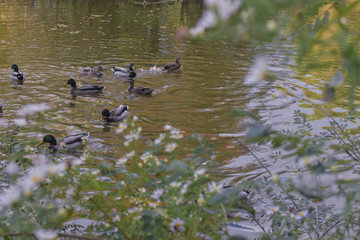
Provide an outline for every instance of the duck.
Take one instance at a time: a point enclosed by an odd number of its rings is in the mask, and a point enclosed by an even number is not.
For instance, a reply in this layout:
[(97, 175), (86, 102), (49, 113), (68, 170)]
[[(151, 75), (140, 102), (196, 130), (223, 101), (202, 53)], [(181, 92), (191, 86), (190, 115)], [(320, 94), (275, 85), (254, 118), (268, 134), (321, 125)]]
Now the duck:
[(133, 67), (134, 65), (134, 63), (131, 63), (130, 62), (128, 70), (127, 68), (119, 67), (116, 66), (113, 68), (110, 69), (112, 70), (114, 75), (119, 76), (133, 78), (137, 77)]
[(105, 108), (102, 112), (102, 116), (101, 121), (105, 120), (107, 122), (117, 122), (121, 121), (125, 119), (128, 113), (129, 107), (126, 105), (120, 105), (119, 107), (110, 111), (109, 110)]
[(82, 75), (91, 77), (93, 76), (97, 77), (101, 77), (103, 74), (102, 72), (104, 71), (102, 67), (100, 66), (98, 66), (93, 68), (87, 67), (82, 67), (80, 70), (80, 72)]
[(70, 94), (73, 95), (89, 95), (99, 93), (105, 88), (102, 86), (92, 85), (88, 85), (78, 88), (77, 89), (76, 82), (74, 79), (69, 79), (65, 85), (69, 84), (71, 85)]
[(176, 63), (169, 63), (165, 65), (161, 68), (161, 71), (169, 73), (172, 72), (179, 70), (181, 67), (181, 59), (180, 57), (176, 57), (175, 62)]
[(81, 147), (82, 145), (83, 138), (85, 138), (89, 137), (89, 133), (81, 133), (77, 134), (71, 135), (65, 137), (62, 143), (58, 142), (54, 136), (50, 134), (44, 136), (42, 141), (38, 144), (41, 145), (47, 143), (49, 143), (48, 149), (52, 152), (55, 152), (59, 150), (64, 146), (66, 150), (70, 150)]
[(25, 81), (25, 77), (19, 70), (18, 66), (15, 64), (13, 64), (11, 68), (12, 69), (15, 71), (10, 75), (10, 79), (13, 81)]
[(129, 93), (132, 93), (140, 95), (150, 95), (153, 91), (153, 89), (145, 87), (134, 87), (135, 81), (133, 78), (129, 78), (129, 79), (123, 82), (124, 83), (129, 83), (129, 85), (128, 89), (127, 89)]

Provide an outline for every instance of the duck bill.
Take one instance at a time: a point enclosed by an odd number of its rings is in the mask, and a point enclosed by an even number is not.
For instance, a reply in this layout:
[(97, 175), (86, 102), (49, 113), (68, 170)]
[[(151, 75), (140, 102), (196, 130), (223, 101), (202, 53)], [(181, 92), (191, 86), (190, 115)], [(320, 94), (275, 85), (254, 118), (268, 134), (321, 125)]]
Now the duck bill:
[(65, 83), (64, 86), (65, 86), (69, 83)]
[(100, 120), (100, 122), (104, 120), (104, 116), (102, 116)]
[(38, 144), (40, 146), (41, 145), (45, 143), (46, 142), (42, 141)]

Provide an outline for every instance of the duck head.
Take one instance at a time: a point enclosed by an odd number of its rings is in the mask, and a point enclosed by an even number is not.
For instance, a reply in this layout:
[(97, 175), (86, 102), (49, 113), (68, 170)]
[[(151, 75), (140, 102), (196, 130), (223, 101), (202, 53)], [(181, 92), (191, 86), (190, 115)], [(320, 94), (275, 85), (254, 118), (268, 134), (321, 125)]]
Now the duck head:
[(133, 65), (134, 67), (134, 63), (130, 63), (129, 66), (129, 70), (134, 70)]
[(110, 117), (110, 111), (107, 109), (103, 109), (102, 113), (102, 117), (101, 117), (100, 121), (103, 121), (105, 117)]
[(54, 136), (52, 135), (48, 135), (44, 136), (43, 140), (38, 144), (41, 145), (45, 143), (50, 143), (50, 145), (57, 145), (57, 142)]
[(180, 63), (181, 62), (181, 58), (179, 56), (177, 57), (176, 57), (175, 61), (176, 59), (176, 63)]
[(66, 82), (68, 83), (65, 83), (65, 85), (69, 84), (72, 86), (70, 87), (75, 87), (76, 89), (76, 81), (74, 79), (70, 79)]
[(13, 68), (14, 72), (19, 72), (18, 66), (15, 64), (13, 64), (11, 68), (12, 70)]

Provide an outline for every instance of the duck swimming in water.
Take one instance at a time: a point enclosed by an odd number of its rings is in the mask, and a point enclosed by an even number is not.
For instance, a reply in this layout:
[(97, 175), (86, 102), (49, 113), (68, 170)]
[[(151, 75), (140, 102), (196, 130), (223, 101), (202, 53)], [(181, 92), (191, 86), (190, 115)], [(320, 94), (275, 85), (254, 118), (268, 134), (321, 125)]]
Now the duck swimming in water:
[(180, 57), (176, 57), (175, 62), (176, 63), (169, 63), (163, 66), (161, 70), (161, 71), (169, 73), (172, 72), (179, 70), (181, 67), (181, 59)]
[(80, 73), (85, 76), (92, 77), (92, 76), (100, 78), (103, 74), (102, 71), (103, 73), (103, 68), (100, 66), (98, 66), (94, 68), (87, 67), (83, 67), (80, 69)]
[(12, 69), (15, 71), (10, 75), (10, 79), (13, 81), (23, 81), (21, 82), (25, 81), (25, 77), (19, 70), (18, 66), (15, 64), (13, 64), (11, 68)]
[(77, 134), (66, 136), (63, 141), (62, 144), (59, 143), (53, 135), (48, 135), (44, 136), (43, 140), (38, 144), (41, 145), (45, 143), (49, 143), (48, 149), (52, 152), (55, 152), (61, 149), (62, 146), (64, 146), (66, 150), (70, 150), (81, 147), (82, 145), (83, 138), (86, 138), (90, 135), (87, 133), (79, 133), (81, 134)]
[(102, 86), (92, 85), (88, 85), (78, 88), (77, 89), (76, 82), (74, 79), (69, 79), (65, 85), (68, 84), (72, 85), (71, 86), (70, 93), (72, 95), (89, 95), (99, 93), (105, 88)]
[(108, 109), (104, 109), (102, 112), (102, 116), (101, 121), (104, 120), (108, 122), (118, 122), (124, 120), (127, 116), (129, 108), (127, 105), (120, 105), (119, 107), (110, 111)]
[(134, 87), (135, 81), (133, 78), (129, 78), (129, 79), (123, 82), (124, 83), (129, 83), (128, 92), (140, 95), (150, 95), (153, 91), (153, 89), (145, 87)]
[(114, 75), (117, 76), (133, 78), (136, 77), (136, 74), (133, 67), (135, 65), (132, 63), (131, 62), (128, 69), (126, 68), (118, 67), (116, 66), (113, 68), (110, 69), (112, 70)]

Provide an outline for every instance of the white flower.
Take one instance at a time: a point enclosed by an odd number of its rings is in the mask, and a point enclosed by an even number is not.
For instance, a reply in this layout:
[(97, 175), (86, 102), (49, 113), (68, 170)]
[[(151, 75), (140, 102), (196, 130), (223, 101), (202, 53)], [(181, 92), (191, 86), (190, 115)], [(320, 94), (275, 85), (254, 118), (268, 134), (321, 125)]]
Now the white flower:
[(164, 127), (164, 129), (165, 131), (173, 129), (171, 128), (173, 127), (169, 124), (166, 124)]
[(113, 217), (112, 221), (115, 222), (121, 221), (120, 220), (120, 218), (118, 214), (117, 214)]
[(184, 135), (180, 134), (180, 129), (177, 129), (173, 128), (170, 132), (171, 136), (169, 137), (175, 139), (180, 139), (184, 137), (182, 136)]
[(128, 158), (127, 157), (123, 157), (117, 160), (115, 165), (117, 166), (121, 166), (125, 164), (127, 162)]
[(197, 177), (203, 175), (206, 173), (206, 169), (202, 168), (197, 170), (194, 172), (195, 179), (199, 178)]
[(272, 207), (266, 210), (266, 214), (268, 215), (271, 215), (278, 211), (279, 211), (280, 207), (279, 206), (276, 206)]
[(198, 21), (196, 27), (189, 29), (189, 33), (193, 36), (194, 36), (198, 35), (202, 33), (208, 28), (210, 28), (216, 25), (217, 23), (217, 17), (214, 11), (210, 10), (205, 10), (207, 11), (204, 11), (202, 16)]
[(19, 173), (20, 168), (19, 168), (18, 164), (14, 163), (15, 162), (11, 162), (6, 166), (5, 171), (10, 175), (14, 175), (18, 173)]
[(160, 188), (161, 189), (156, 189), (151, 196), (151, 198), (152, 198), (157, 201), (161, 199), (160, 198), (164, 193), (164, 189)]
[(255, 60), (255, 64), (251, 67), (249, 72), (245, 77), (243, 85), (252, 85), (257, 83), (261, 81), (266, 77), (268, 70), (268, 65), (266, 60), (264, 56), (258, 56)]
[(176, 232), (181, 232), (185, 230), (184, 226), (183, 228), (184, 222), (184, 221), (178, 217), (178, 218), (172, 220), (172, 221), (169, 226), (171, 231), (175, 232), (178, 231)]
[(7, 189), (2, 192), (1, 191), (0, 198), (0, 206), (3, 205), (10, 205), (15, 202), (19, 200), (21, 196), (21, 192), (19, 188), (13, 186)]
[(144, 152), (140, 157), (142, 161), (143, 159), (143, 162), (146, 162), (153, 157), (151, 153), (148, 151)]
[(118, 126), (117, 130), (116, 128), (116, 132), (117, 134), (122, 133), (126, 128), (127, 130), (127, 124), (125, 122), (121, 122)]
[(206, 0), (205, 3), (208, 7), (213, 8), (215, 7), (217, 11), (218, 14), (222, 20), (226, 20), (230, 17), (238, 10), (242, 3), (242, 1), (240, 0)]
[(30, 169), (23, 179), (23, 188), (25, 192), (29, 192), (31, 190), (35, 187), (39, 185), (39, 183), (45, 179), (49, 171), (49, 165), (47, 164), (41, 164), (39, 165), (34, 167)]
[(170, 143), (166, 145), (165, 150), (166, 152), (170, 152), (174, 151), (177, 145), (176, 143)]
[(296, 214), (294, 218), (297, 220), (299, 220), (306, 217), (308, 215), (308, 211), (306, 209), (305, 211), (301, 211)]
[(49, 109), (50, 109), (50, 107), (49, 105), (45, 103), (40, 103), (42, 104), (29, 104), (22, 107), (21, 108), (17, 113), (17, 115), (22, 117), (26, 117), (38, 112), (43, 112)]
[(208, 9), (209, 10), (204, 11), (203, 15), (202, 16), (198, 21), (196, 27), (190, 28), (189, 33), (194, 36), (195, 36), (202, 33), (207, 29), (213, 27), (217, 24), (218, 20), (218, 17), (223, 20), (227, 20), (228, 19), (241, 7), (242, 1), (240, 0), (205, 0), (205, 4)]
[(136, 152), (134, 150), (132, 151), (127, 153), (126, 156), (128, 158), (133, 158), (131, 157), (135, 156)]
[(124, 136), (125, 140), (128, 142), (133, 142), (131, 141), (135, 140), (139, 139), (140, 135), (139, 136), (139, 132), (135, 131), (131, 130), (133, 131), (130, 131), (130, 133)]
[(172, 181), (169, 185), (172, 187), (176, 188), (180, 187), (181, 183), (179, 182), (174, 181), (173, 183)]
[(51, 240), (57, 237), (57, 233), (55, 231), (51, 230), (42, 229), (38, 229), (34, 231), (34, 233), (35, 237), (39, 240)]
[(137, 121), (138, 119), (139, 118), (135, 115), (134, 117), (133, 115), (133, 121)]
[(154, 144), (156, 145), (161, 143), (164, 139), (166, 135), (165, 133), (160, 133), (159, 138), (157, 138), (154, 140)]
[(205, 200), (203, 194), (200, 194), (199, 198), (197, 199), (197, 203), (200, 207), (201, 206), (204, 204)]
[(182, 188), (180, 192), (182, 195), (186, 193), (187, 189), (187, 188), (190, 184), (190, 182), (186, 183), (182, 186)]
[(218, 193), (221, 192), (222, 188), (222, 184), (218, 184), (214, 182), (212, 182), (208, 184), (208, 192), (214, 193)]

